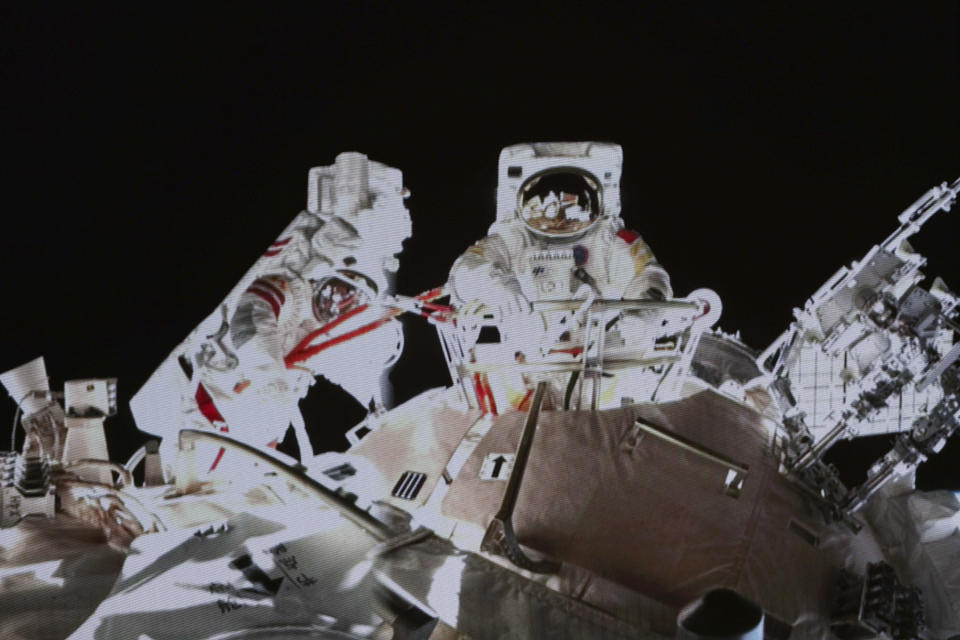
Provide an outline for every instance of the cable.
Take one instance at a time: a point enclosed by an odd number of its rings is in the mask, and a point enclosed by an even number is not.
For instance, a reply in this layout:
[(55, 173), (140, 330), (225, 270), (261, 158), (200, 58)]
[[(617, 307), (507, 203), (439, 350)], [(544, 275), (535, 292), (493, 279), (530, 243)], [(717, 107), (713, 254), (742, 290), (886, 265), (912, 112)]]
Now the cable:
[(132, 473), (140, 463), (146, 457), (146, 445), (143, 445), (134, 452), (123, 466), (128, 472)]

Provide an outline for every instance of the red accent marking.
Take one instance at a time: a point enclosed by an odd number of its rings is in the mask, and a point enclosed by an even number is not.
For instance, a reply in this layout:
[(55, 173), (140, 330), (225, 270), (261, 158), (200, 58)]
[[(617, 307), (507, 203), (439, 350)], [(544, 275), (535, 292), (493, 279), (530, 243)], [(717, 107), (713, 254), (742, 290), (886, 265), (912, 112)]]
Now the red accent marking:
[(221, 447), (216, 457), (209, 470), (211, 473), (216, 468), (222, 458), (223, 454), (225, 453), (225, 449)]
[(634, 231), (626, 229), (622, 229), (615, 234), (627, 243), (631, 245), (640, 237), (638, 233)]
[(284, 246), (289, 243), (292, 238), (288, 236), (288, 237), (285, 238), (277, 241), (271, 244), (271, 247), (280, 247)]
[(420, 294), (416, 296), (416, 299), (422, 301), (430, 301), (443, 295), (443, 287), (438, 287), (433, 289), (426, 292)]
[(278, 445), (278, 441), (279, 440), (275, 439), (265, 445), (269, 448), (275, 449)]
[(488, 412), (485, 394), (480, 378), (480, 373), (474, 373), (474, 382), (475, 392), (480, 410), (484, 415)]
[(498, 416), (498, 413), (494, 397), (486, 374), (483, 374), (482, 378), (486, 394), (489, 401), (491, 413), (495, 416)]
[(271, 294), (269, 290), (264, 290), (256, 282), (247, 289), (247, 293), (251, 293), (261, 298), (269, 304), (276, 318), (278, 318), (281, 309), (282, 301), (278, 301), (276, 297)]
[(195, 399), (201, 412), (212, 424), (216, 422), (225, 422), (222, 416), (215, 406), (214, 402), (205, 388), (202, 384), (199, 384), (195, 395)]
[(270, 280), (265, 278), (259, 278), (253, 283), (256, 285), (263, 286), (278, 299), (281, 305), (285, 302), (285, 296), (283, 291), (280, 287)]
[(580, 355), (583, 351), (583, 347), (574, 347), (576, 348), (560, 349), (551, 349), (548, 353), (563, 353), (568, 354), (574, 356)]
[[(226, 449), (222, 447), (219, 450), (217, 455), (208, 472), (212, 472), (216, 468), (220, 461)], [(220, 432), (227, 432), (229, 431), (228, 427), (225, 425), (220, 428)]]
[(272, 257), (281, 253), (281, 249), (271, 249), (263, 253), (264, 257)]
[(529, 403), (534, 389), (527, 389), (526, 393), (521, 401), (517, 406), (518, 410), (523, 411), (529, 411)]
[(429, 302), (423, 302), (421, 306), (426, 309), (433, 311), (437, 311), (451, 313), (453, 312), (453, 307), (445, 305), (440, 305)]
[[(199, 384), (195, 395), (195, 399), (202, 414), (213, 424), (216, 422), (224, 422), (224, 419), (215, 406), (212, 399), (202, 384)], [(226, 449), (221, 447), (209, 470), (212, 472), (218, 465)], [(220, 432), (229, 432), (228, 426), (224, 425), (220, 427)]]
[(703, 304), (703, 309), (702, 313), (694, 317), (694, 320), (697, 320), (709, 314), (711, 308), (708, 300), (700, 300)]

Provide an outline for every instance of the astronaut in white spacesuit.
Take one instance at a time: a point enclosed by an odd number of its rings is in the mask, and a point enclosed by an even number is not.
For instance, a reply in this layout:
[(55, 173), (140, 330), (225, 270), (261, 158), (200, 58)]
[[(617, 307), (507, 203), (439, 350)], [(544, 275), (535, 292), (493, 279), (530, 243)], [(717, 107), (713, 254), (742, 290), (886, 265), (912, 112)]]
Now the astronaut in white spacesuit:
[[(491, 314), (496, 318), (502, 343), (510, 343), (518, 362), (528, 362), (559, 353), (578, 354), (583, 349), (584, 313), (540, 313), (533, 310), (534, 302), (583, 300), (586, 307), (593, 299), (667, 299), (673, 297), (668, 274), (656, 261), (650, 249), (637, 233), (626, 229), (620, 215), (619, 184), (623, 155), (620, 145), (593, 142), (520, 144), (503, 149), (499, 161), (497, 218), (486, 236), (467, 250), (453, 265), (448, 284), (454, 306), (464, 315), (475, 309), (478, 314)], [(497, 404), (482, 374), (474, 382), (479, 396), (488, 396), (488, 406)]]
[[(357, 153), (342, 153), (333, 166), (312, 168), (309, 177), (307, 209), (299, 214), (239, 282), (220, 306), (179, 345), (130, 402), (139, 429), (164, 437), (163, 453), (172, 454), (180, 428), (218, 429), (245, 443), (274, 447), (292, 425), (303, 457), (313, 455), (297, 404), (320, 375), (347, 390), (363, 407), (378, 413), (390, 402), (386, 374), (403, 349), (403, 336), (396, 310), (387, 304), (403, 241), (411, 234), (411, 221), (402, 200), (407, 196), (400, 171), (372, 161)], [(214, 453), (211, 469), (218, 465), (222, 450)]]

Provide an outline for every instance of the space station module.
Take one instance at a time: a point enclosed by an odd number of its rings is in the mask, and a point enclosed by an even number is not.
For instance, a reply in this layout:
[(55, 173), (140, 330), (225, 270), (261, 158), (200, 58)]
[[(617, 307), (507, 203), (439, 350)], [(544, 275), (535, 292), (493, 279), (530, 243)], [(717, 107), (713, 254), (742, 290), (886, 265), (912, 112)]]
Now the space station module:
[[(411, 220), (403, 201), (410, 193), (403, 188), (401, 171), (349, 152), (338, 155), (334, 165), (312, 168), (308, 175), (308, 207), (295, 218), (248, 271), (219, 306), (167, 358), (130, 402), (139, 429), (163, 437), (166, 450), (176, 446), (177, 434), (183, 428), (216, 428), (242, 441), (261, 446), (275, 446), (292, 425), (302, 455), (313, 455), (297, 404), (320, 375), (339, 385), (367, 409), (378, 412), (391, 401), (386, 374), (403, 349), (403, 331), (393, 312), (382, 304), (393, 291), (393, 282), (403, 241), (411, 235)], [(215, 453), (210, 467), (217, 466), (222, 450)]]
[[(673, 296), (669, 277), (639, 234), (626, 228), (621, 217), (620, 184), (623, 151), (619, 145), (596, 142), (518, 144), (503, 149), (499, 159), (496, 220), (485, 237), (473, 245), (453, 264), (447, 287), (467, 333), (471, 328), (465, 318), (475, 315), (474, 329), (492, 319), (502, 343), (513, 352), (490, 357), (506, 360), (512, 357), (520, 364), (567, 356), (572, 362), (582, 352), (585, 338), (587, 309), (594, 300), (648, 299), (663, 300)], [(496, 405), (496, 390), (488, 388), (490, 375), (478, 374), (476, 387), (491, 409)], [(480, 363), (491, 348), (481, 344), (471, 352), (470, 358)], [(509, 393), (511, 403), (518, 409), (529, 394)], [(552, 312), (541, 310), (555, 302)], [(477, 336), (465, 341), (472, 344)]]

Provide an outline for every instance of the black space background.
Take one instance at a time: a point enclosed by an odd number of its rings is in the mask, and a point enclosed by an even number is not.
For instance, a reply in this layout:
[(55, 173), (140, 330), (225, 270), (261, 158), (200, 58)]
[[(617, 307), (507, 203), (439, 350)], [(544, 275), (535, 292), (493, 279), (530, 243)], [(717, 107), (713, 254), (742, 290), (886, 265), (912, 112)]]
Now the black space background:
[[(760, 350), (785, 328), (797, 307), (831, 274), (892, 232), (899, 212), (933, 184), (960, 176), (959, 4), (933, 1), (914, 5), (771, 3), (762, 6), (721, 3), (546, 3), (507, 8), (477, 3), (460, 9), (352, 2), (295, 5), (183, 4), (4, 6), (0, 11), (0, 261), (0, 371), (44, 354), (54, 387), (73, 377), (118, 376), (123, 411), (108, 423), (113, 458), (124, 459), (141, 441), (125, 403), (175, 344), (206, 316), (305, 203), (307, 168), (332, 162), (338, 151), (357, 150), (404, 171), (415, 232), (401, 257), (398, 291), (411, 295), (443, 282), (454, 258), (483, 233), (493, 218), (497, 154), (502, 146), (522, 141), (595, 139), (619, 142), (626, 150), (623, 183), (624, 218), (650, 242), (681, 295), (701, 285), (715, 289), (725, 302), (721, 326)], [(448, 380), (430, 327), (409, 319), (407, 349), (393, 376), (399, 401)], [(320, 381), (305, 404), (316, 448), (345, 446), (341, 433), (363, 415), (345, 394)], [(960, 288), (960, 210), (934, 219), (914, 243), (931, 260), (926, 272)], [(921, 485), (960, 487), (960, 441), (921, 471)], [(853, 460), (885, 450), (884, 438), (838, 454)]]

